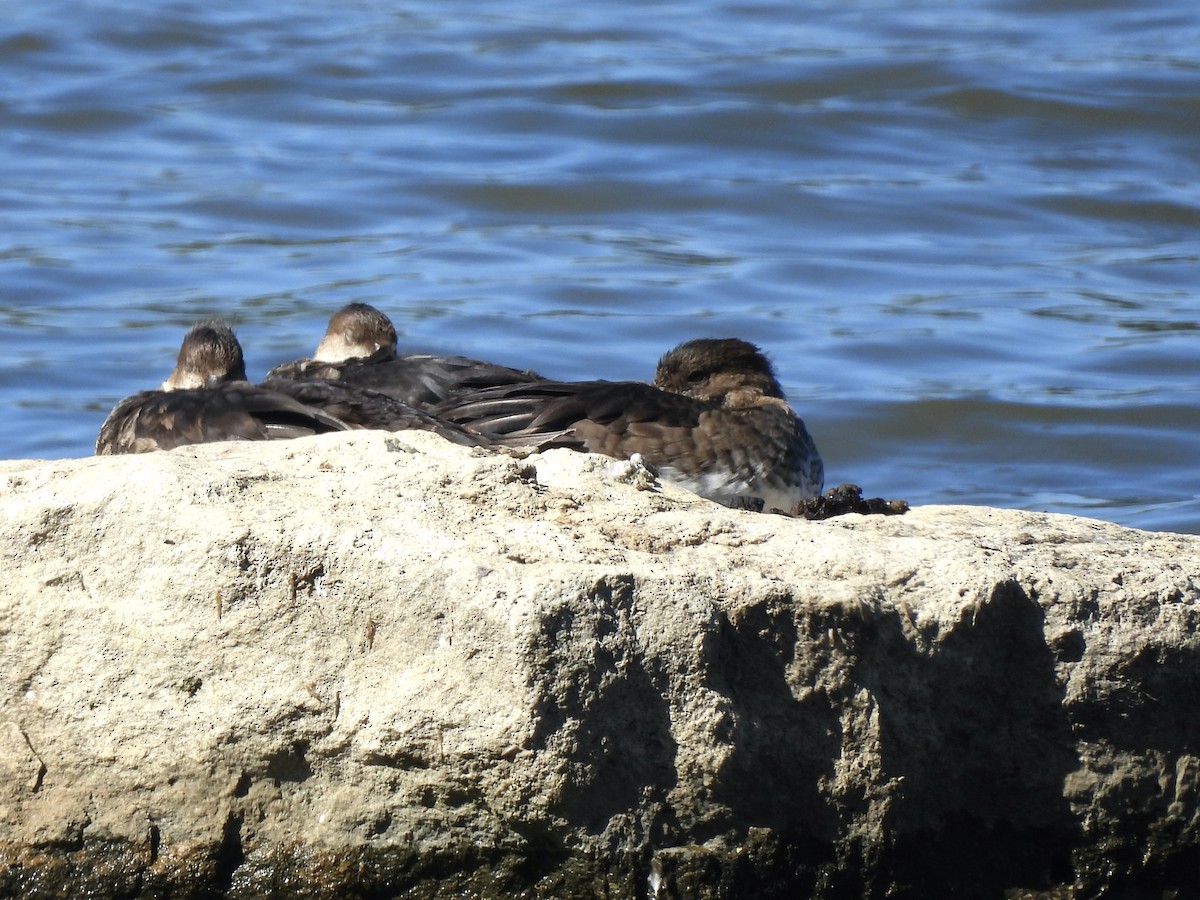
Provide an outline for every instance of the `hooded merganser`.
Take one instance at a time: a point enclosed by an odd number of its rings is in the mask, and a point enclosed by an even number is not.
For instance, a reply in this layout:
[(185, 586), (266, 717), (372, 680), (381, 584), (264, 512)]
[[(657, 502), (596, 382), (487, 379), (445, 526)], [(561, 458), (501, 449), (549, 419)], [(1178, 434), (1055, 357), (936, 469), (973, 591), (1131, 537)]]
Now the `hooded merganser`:
[(346, 429), (350, 426), (317, 408), (307, 406), (282, 393), (268, 391), (247, 383), (242, 349), (231, 329), (217, 323), (200, 323), (188, 331), (182, 343), (174, 369), (158, 390), (144, 391), (124, 399), (114, 407), (100, 428), (94, 449), (97, 455), (149, 452), (190, 444), (231, 440), (259, 440), (295, 437)]
[(431, 410), (436, 414), (480, 434), (496, 445), (532, 450), (565, 447), (627, 459), (636, 454), (666, 480), (730, 507), (794, 513), (799, 502), (821, 495), (824, 464), (801, 419), (790, 408), (768, 360), (754, 345), (739, 339), (698, 339), (681, 344), (660, 358), (653, 385), (639, 382), (539, 382), (484, 389), (447, 400)]
[(368, 304), (352, 303), (335, 312), (313, 358), (280, 365), (269, 371), (265, 382), (274, 384), (283, 379), (295, 381), (316, 379), (346, 384), (379, 392), (414, 406), (427, 407), (464, 392), (541, 380), (537, 374), (460, 356), (418, 355), (396, 356), (396, 330), (386, 315)]
[(344, 306), (331, 316), (325, 334), (319, 343), (314, 354), (313, 361), (329, 363), (341, 362), (353, 358), (362, 358), (380, 355), (384, 358), (395, 357), (397, 344), (397, 333), (391, 320), (383, 313), (369, 304), (355, 302)]
[(194, 326), (184, 337), (174, 370), (158, 390), (141, 392), (119, 402), (102, 425), (94, 448), (98, 455), (146, 452), (215, 441), (284, 439), (356, 428), (375, 428), (392, 431), (414, 428), (432, 430), (457, 443), (471, 445), (483, 444), (485, 440), (389, 397), (351, 386), (315, 381), (257, 385), (247, 382), (242, 349), (230, 327), (217, 323), (204, 323)]

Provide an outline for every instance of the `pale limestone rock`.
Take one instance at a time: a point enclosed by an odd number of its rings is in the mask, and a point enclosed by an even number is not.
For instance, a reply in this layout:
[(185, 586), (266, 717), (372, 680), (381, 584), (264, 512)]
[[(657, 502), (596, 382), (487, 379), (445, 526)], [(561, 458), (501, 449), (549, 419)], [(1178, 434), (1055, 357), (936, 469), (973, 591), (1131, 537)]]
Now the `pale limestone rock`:
[(522, 460), (451, 445), (427, 434), (356, 432), (287, 442), (212, 445), (133, 457), (0, 462), (0, 560), (8, 582), (0, 606), (0, 896), (461, 896), (915, 896), (1086, 896), (1183, 889), (1199, 855), (1200, 540), (1064, 516), (964, 507), (923, 507), (897, 518), (849, 516), (817, 523), (726, 509), (657, 482), (638, 465), (557, 450)]

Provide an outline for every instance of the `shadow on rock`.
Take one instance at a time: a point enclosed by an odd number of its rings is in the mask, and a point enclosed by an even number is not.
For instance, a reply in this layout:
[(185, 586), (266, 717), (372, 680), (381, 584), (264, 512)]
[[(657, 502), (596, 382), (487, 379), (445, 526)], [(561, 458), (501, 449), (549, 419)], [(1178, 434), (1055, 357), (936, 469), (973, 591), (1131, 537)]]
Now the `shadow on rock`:
[(881, 825), (890, 838), (885, 846), (863, 847), (864, 857), (877, 856), (876, 871), (883, 881), (868, 879), (868, 894), (891, 892), (912, 896), (998, 896), (1005, 888), (1046, 888), (1074, 881), (1070, 854), (1078, 839), (1078, 828), (1064, 795), (1064, 781), (1079, 765), (1052, 653), (1045, 641), (1042, 610), (1016, 583), (997, 584), (988, 599), (966, 613), (948, 632), (932, 636), (928, 649), (920, 650), (895, 612), (879, 620), (853, 672), (853, 679), (870, 691), (878, 710), (881, 777), (892, 784)]
[(821, 794), (820, 782), (832, 774), (832, 766), (840, 751), (838, 713), (826, 694), (808, 689), (797, 676), (797, 644), (805, 640), (789, 607), (756, 606), (724, 622), (711, 654), (712, 674), (709, 686), (729, 699), (722, 738), (728, 742), (729, 752), (714, 784), (712, 798), (730, 810), (729, 825), (739, 828), (759, 827), (802, 832), (832, 843), (836, 833), (836, 819)]
[[(547, 611), (530, 652), (533, 657), (554, 662), (533, 667), (534, 687), (540, 697), (532, 747), (553, 750), (568, 758), (566, 775), (552, 805), (552, 812), (588, 834), (600, 835), (616, 820), (624, 822), (632, 811), (657, 805), (672, 789), (676, 780), (674, 763), (677, 745), (672, 733), (668, 699), (647, 672), (628, 616), (634, 584), (631, 578), (612, 577), (598, 580), (585, 604), (563, 605)], [(626, 823), (629, 828), (641, 829), (650, 823)]]

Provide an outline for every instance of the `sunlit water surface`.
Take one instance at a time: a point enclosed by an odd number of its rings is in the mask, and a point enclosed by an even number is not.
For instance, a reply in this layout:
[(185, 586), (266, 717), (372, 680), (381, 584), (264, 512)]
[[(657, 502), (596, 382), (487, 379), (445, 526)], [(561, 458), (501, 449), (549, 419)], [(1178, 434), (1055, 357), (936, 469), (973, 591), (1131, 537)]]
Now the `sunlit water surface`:
[(825, 455), (829, 484), (852, 480), (872, 495), (1079, 513), (1142, 527), (1200, 533), (1198, 345), (1200, 330), (1200, 10), (1192, 0), (896, 3), (407, 3), (1, 3), (0, 38), (0, 398), (8, 420), (0, 435), (2, 458), (87, 456), (101, 420), (118, 398), (162, 381), (188, 324), (215, 316), (235, 323), (256, 378), (275, 363), (310, 353), (332, 309), (359, 299), (392, 315), (408, 348), (466, 353), (564, 378), (647, 379), (662, 351), (691, 336), (742, 336), (763, 346)]

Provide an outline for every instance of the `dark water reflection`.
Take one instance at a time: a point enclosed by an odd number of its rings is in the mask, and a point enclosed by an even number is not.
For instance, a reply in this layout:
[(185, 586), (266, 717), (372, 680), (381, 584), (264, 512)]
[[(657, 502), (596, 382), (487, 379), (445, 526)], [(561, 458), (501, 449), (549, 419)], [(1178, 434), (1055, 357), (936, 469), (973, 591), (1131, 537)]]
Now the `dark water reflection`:
[(162, 380), (186, 325), (212, 315), (235, 321), (256, 374), (311, 349), (330, 310), (353, 299), (376, 303), (393, 315), (411, 347), (467, 352), (563, 377), (647, 378), (659, 353), (685, 337), (736, 334), (763, 344), (827, 458), (828, 477), (917, 503), (965, 502), (1082, 513), (1145, 527), (1200, 532), (1197, 359), (1200, 228), (1200, 13), (1190, 1), (1003, 3), (618, 3), (582, 8), (416, 3), (142, 4), (9, 4), (0, 33), (6, 90), (0, 98), (0, 393), (10, 420), (0, 439), (2, 457), (84, 456), (102, 416), (119, 397)]

